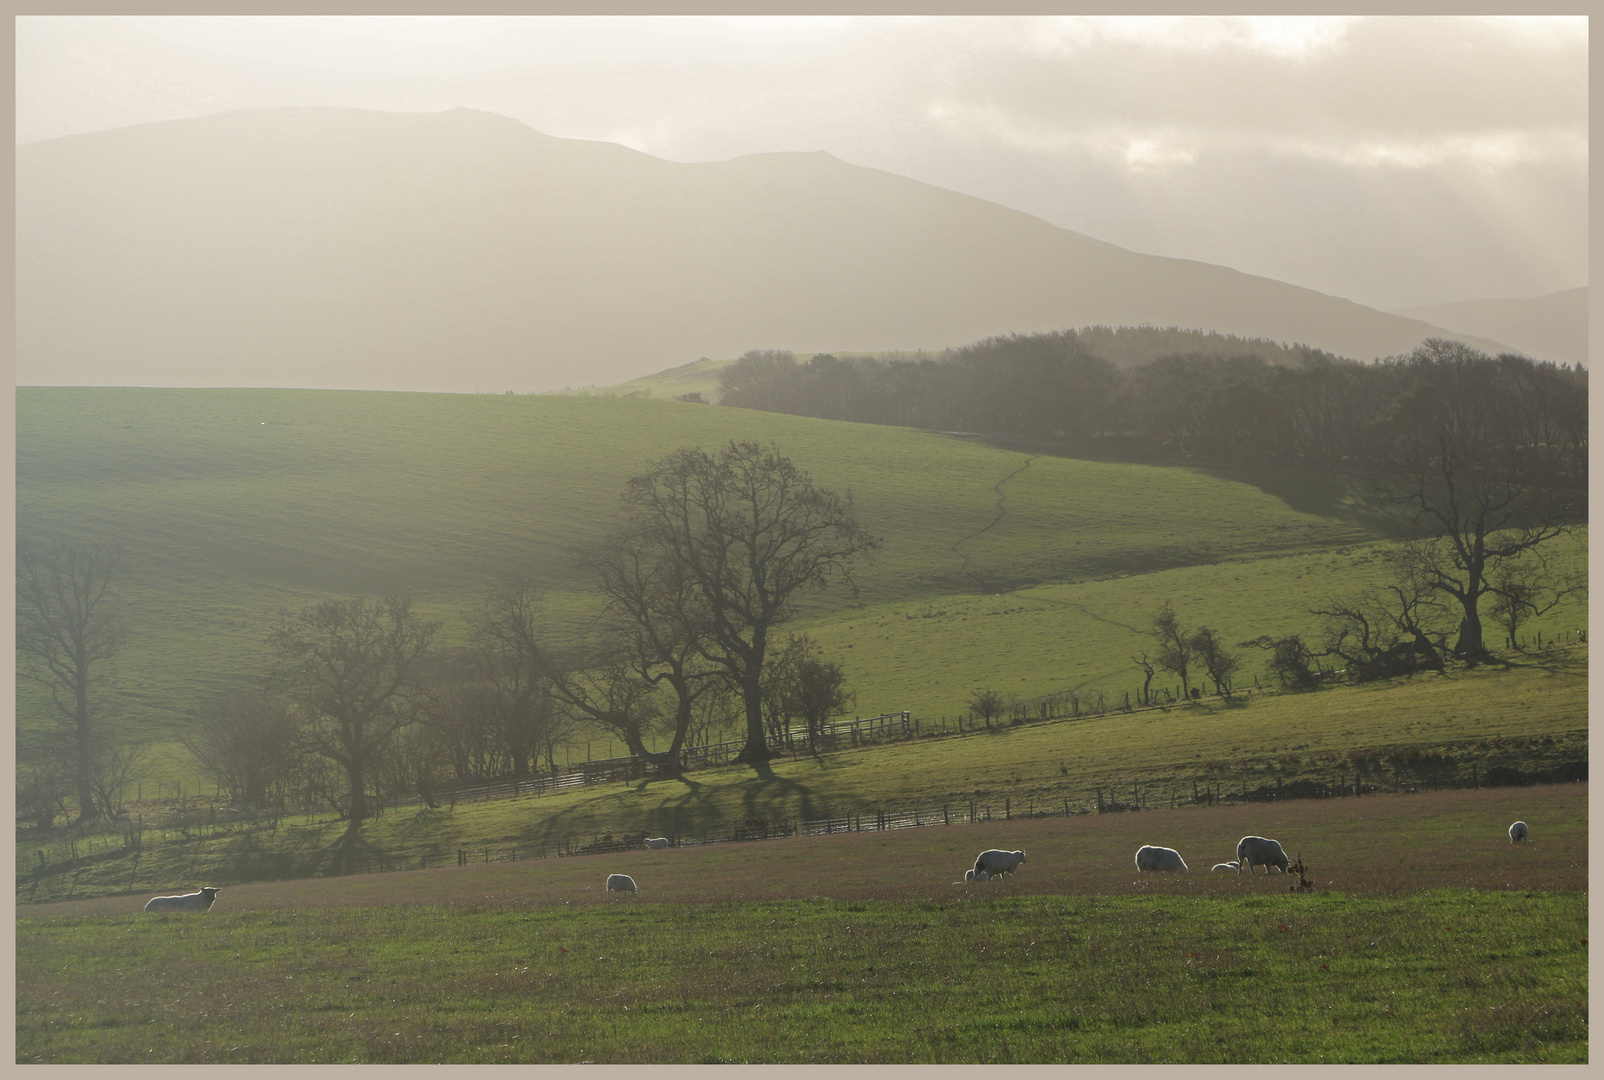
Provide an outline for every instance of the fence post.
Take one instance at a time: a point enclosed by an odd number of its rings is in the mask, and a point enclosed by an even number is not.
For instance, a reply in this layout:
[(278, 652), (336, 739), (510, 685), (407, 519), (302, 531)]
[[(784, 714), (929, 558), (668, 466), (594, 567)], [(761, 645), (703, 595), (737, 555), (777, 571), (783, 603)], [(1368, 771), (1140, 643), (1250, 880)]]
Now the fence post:
[(1011, 804), (1011, 799), (1005, 797), (1005, 820), (1011, 820), (1011, 812), (1010, 808)]

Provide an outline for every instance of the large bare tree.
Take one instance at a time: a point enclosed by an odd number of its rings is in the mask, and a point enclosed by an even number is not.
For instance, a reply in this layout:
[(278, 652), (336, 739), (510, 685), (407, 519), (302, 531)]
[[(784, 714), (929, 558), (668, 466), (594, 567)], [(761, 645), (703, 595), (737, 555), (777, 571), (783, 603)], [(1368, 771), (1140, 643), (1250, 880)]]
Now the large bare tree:
[(94, 820), (98, 815), (94, 783), (100, 731), (109, 705), (101, 693), (114, 656), (126, 633), (111, 609), (110, 593), (123, 565), (122, 553), (114, 546), (58, 540), (46, 543), (18, 543), (16, 574), (16, 650), (19, 655), (18, 675), (44, 686), (50, 698), (50, 719), (67, 732), (72, 744), (71, 760), (81, 823)]
[(1585, 521), (1585, 492), (1559, 484), (1552, 462), (1563, 453), (1549, 441), (1559, 436), (1520, 422), (1520, 385), (1510, 380), (1520, 365), (1499, 363), (1460, 343), (1431, 338), (1413, 353), (1409, 367), (1414, 382), (1383, 430), (1386, 463), (1400, 475), (1401, 489), (1388, 496), (1411, 512), (1426, 536), (1403, 547), (1409, 575), (1457, 606), (1460, 618), (1454, 654), (1472, 661), (1486, 656), (1481, 604), (1509, 568)]
[(285, 613), (269, 640), (280, 659), (277, 674), (302, 710), (302, 733), (311, 751), (340, 765), (348, 787), (346, 813), (351, 822), (360, 822), (372, 814), (367, 789), (387, 741), (413, 718), (410, 697), (422, 688), (426, 658), (440, 623), (418, 617), (409, 597), (389, 597), (371, 601), (361, 598), (328, 600), (293, 614)]
[(625, 502), (631, 514), (631, 529), (694, 590), (703, 632), (697, 636), (699, 653), (739, 687), (746, 715), (746, 743), (739, 759), (757, 764), (771, 756), (764, 732), (763, 672), (772, 630), (792, 616), (799, 596), (839, 579), (850, 584), (852, 566), (881, 545), (856, 519), (850, 498), (814, 485), (807, 474), (772, 446), (734, 441), (715, 453), (685, 447), (654, 462), (626, 483)]

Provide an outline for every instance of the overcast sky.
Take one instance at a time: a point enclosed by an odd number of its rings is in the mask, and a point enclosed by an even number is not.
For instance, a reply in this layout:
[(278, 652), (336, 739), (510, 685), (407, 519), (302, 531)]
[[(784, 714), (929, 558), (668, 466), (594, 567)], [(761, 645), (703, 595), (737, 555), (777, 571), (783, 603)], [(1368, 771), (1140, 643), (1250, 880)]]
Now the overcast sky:
[(17, 142), (256, 106), (333, 105), (400, 111), (476, 108), (511, 116), (549, 135), (611, 141), (674, 161), (712, 161), (762, 151), (819, 151), (1002, 203), (1129, 249), (1222, 264), (1388, 309), (1453, 300), (1541, 294), (1587, 284), (1587, 19), (1567, 18), (604, 17), (214, 17), (28, 16), (17, 18)]

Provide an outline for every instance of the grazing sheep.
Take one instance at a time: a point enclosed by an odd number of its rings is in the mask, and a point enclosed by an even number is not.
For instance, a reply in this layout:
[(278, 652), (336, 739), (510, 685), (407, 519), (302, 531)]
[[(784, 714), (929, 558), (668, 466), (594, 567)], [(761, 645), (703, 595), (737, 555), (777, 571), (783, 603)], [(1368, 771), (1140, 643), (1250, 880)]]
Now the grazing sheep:
[(1177, 851), (1166, 847), (1145, 845), (1137, 850), (1135, 857), (1136, 866), (1139, 872), (1154, 871), (1179, 871), (1186, 872), (1188, 868)]
[(145, 906), (144, 911), (149, 912), (206, 912), (212, 905), (221, 889), (213, 887), (202, 887), (197, 892), (180, 895), (153, 897)]
[(1267, 876), (1272, 865), (1284, 874), (1288, 871), (1289, 861), (1278, 841), (1256, 836), (1242, 837), (1237, 846), (1238, 866), (1238, 873), (1244, 870), (1253, 875), (1255, 866), (1265, 865)]
[(965, 872), (965, 882), (988, 881), (991, 876), (985, 871), (972, 868)]
[(992, 878), (1000, 877), (1006, 874), (1012, 874), (1017, 877), (1017, 866), (1027, 861), (1024, 851), (1005, 851), (998, 849), (990, 849), (980, 853), (975, 861), (974, 870), (978, 879), (982, 872)]
[(1511, 843), (1520, 842), (1525, 842), (1528, 838), (1529, 831), (1527, 824), (1523, 821), (1517, 821), (1510, 826), (1508, 831)]
[(606, 883), (606, 892), (610, 894), (615, 891), (621, 892), (628, 891), (635, 895), (638, 895), (637, 885), (631, 876), (622, 874), (613, 874), (608, 876)]
[(669, 839), (665, 837), (657, 838), (646, 838), (643, 845), (648, 849), (654, 850), (665, 849), (669, 847)]

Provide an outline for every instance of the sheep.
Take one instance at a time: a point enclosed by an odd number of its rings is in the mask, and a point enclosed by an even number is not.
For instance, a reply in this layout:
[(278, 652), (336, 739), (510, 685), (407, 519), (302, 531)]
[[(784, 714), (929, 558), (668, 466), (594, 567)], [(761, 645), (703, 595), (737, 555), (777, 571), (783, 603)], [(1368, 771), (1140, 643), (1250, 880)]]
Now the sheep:
[(1211, 872), (1219, 872), (1224, 871), (1239, 872), (1239, 863), (1235, 860), (1215, 864), (1211, 868)]
[(1508, 833), (1511, 843), (1524, 842), (1528, 839), (1529, 830), (1527, 824), (1523, 821), (1517, 821), (1509, 827)]
[(615, 890), (619, 892), (628, 891), (633, 895), (638, 895), (638, 889), (636, 883), (631, 876), (622, 874), (610, 874), (606, 882), (606, 892), (610, 895)]
[(1145, 845), (1136, 851), (1135, 860), (1138, 872), (1153, 871), (1187, 871), (1188, 867), (1178, 852), (1172, 848)]
[(977, 870), (972, 868), (966, 871), (964, 879), (966, 883), (979, 881), (982, 882), (989, 881), (991, 875), (983, 870)]
[(153, 897), (144, 907), (145, 912), (206, 912), (212, 905), (221, 889), (213, 887), (202, 887), (196, 892), (189, 894)]
[(1257, 836), (1246, 836), (1239, 841), (1236, 851), (1239, 863), (1238, 872), (1244, 870), (1253, 875), (1256, 865), (1264, 865), (1268, 876), (1270, 866), (1275, 866), (1283, 875), (1287, 872), (1289, 861), (1278, 841)]
[(990, 878), (1001, 877), (1006, 874), (1012, 874), (1017, 878), (1017, 866), (1027, 861), (1024, 851), (1006, 851), (998, 849), (989, 849), (978, 854), (973, 868), (978, 880), (987, 880), (978, 876), (983, 872)]
[(644, 845), (647, 849), (654, 850), (665, 849), (669, 847), (669, 839), (665, 837), (657, 838), (645, 838)]

